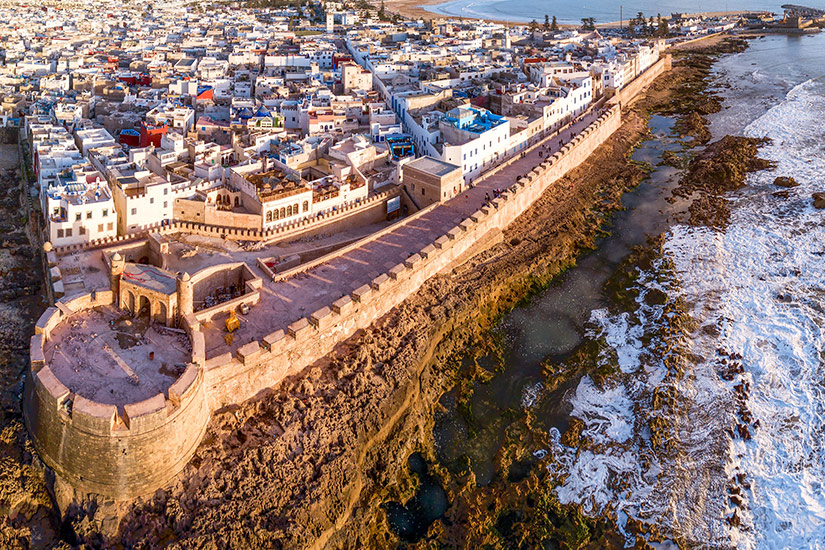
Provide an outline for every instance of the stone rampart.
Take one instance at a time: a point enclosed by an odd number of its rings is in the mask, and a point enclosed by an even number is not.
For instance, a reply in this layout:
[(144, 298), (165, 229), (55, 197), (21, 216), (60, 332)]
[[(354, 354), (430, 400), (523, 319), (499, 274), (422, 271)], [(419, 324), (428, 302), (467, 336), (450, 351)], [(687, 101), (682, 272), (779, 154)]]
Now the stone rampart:
[(113, 293), (107, 290), (60, 300), (55, 307), (48, 308), (37, 323), (35, 335), (31, 339), (31, 369), (24, 388), (24, 418), (35, 447), (43, 461), (78, 490), (109, 496), (120, 501), (151, 493), (170, 480), (190, 459), (202, 437), (210, 417), (204, 390), (202, 367), (191, 362), (179, 378), (169, 387), (166, 395), (160, 393), (148, 399), (120, 407), (93, 401), (70, 390), (55, 375), (46, 363), (44, 346), (54, 328), (68, 316), (83, 309), (113, 303)]
[[(418, 290), (425, 281), (457, 264), (524, 213), (545, 191), (582, 162), (621, 126), (621, 110), (616, 104), (561, 150), (508, 188), (493, 204), (480, 209), (403, 261), (339, 299), (284, 327), (273, 326), (270, 335), (241, 347), (234, 353), (206, 359), (204, 333), (200, 331), (201, 319), (210, 311), (187, 314), (181, 322), (192, 342), (192, 357), (182, 376), (163, 394), (121, 407), (94, 402), (69, 390), (54, 374), (45, 361), (44, 346), (56, 326), (67, 316), (82, 309), (113, 303), (111, 290), (62, 299), (41, 316), (31, 343), (31, 372), (26, 382), (24, 405), (26, 422), (40, 456), (50, 467), (80, 490), (122, 499), (148, 494), (170, 480), (189, 461), (205, 431), (212, 410), (246, 400), (329, 353), (338, 343), (371, 324)], [(190, 281), (193, 286), (236, 266), (228, 263), (194, 274)], [(260, 296), (261, 279), (245, 280), (245, 289), (249, 295)], [(320, 259), (325, 261), (348, 250), (346, 246)], [(215, 306), (223, 310), (238, 306), (233, 302)]]
[[(495, 201), (493, 206), (480, 209), (412, 256), (345, 296), (303, 318), (297, 319), (287, 327), (273, 327), (273, 332), (261, 340), (242, 346), (234, 355), (229, 353), (204, 361), (204, 379), (210, 408), (214, 409), (246, 400), (265, 388), (275, 385), (287, 375), (295, 373), (327, 354), (339, 343), (360, 329), (367, 327), (416, 291), (425, 281), (455, 264), (460, 257), (490, 234), (502, 230), (523, 213), (552, 185), (568, 172), (579, 165), (621, 125), (621, 114), (618, 106), (614, 106), (555, 155), (533, 170), (530, 175), (516, 182)], [(344, 248), (323, 259), (347, 252)]]
[(611, 101), (621, 106), (635, 98), (661, 74), (670, 70), (672, 66), (672, 54), (667, 54), (662, 57), (645, 71), (625, 86), (611, 98)]

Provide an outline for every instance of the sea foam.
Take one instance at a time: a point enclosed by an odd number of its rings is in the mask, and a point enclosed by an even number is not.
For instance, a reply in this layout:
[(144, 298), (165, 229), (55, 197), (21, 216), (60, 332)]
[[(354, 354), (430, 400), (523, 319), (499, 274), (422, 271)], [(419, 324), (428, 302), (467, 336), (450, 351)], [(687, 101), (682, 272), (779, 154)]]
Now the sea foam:
[[(665, 366), (640, 343), (662, 320), (662, 309), (637, 300), (638, 310), (632, 314), (594, 310), (589, 337), (601, 339), (607, 347), (600, 360), (615, 360), (622, 374), (611, 384), (599, 389), (590, 378), (584, 378), (571, 398), (572, 415), (584, 421), (585, 449), (560, 451), (567, 475), (557, 491), (561, 502), (579, 502), (592, 513), (614, 508), (622, 529), (625, 517), (651, 522), (699, 546), (751, 548), (825, 548), (825, 367), (825, 214), (813, 208), (810, 193), (825, 190), (825, 132), (821, 123), (825, 115), (825, 84), (811, 79), (791, 90), (783, 100), (744, 129), (747, 136), (771, 138), (759, 155), (775, 162), (777, 169), (749, 175), (747, 189), (731, 195), (731, 224), (723, 231), (680, 225), (671, 228), (663, 248), (679, 286), (666, 289), (683, 300), (697, 327), (685, 342), (693, 359), (685, 376), (667, 388), (677, 397), (679, 413), (669, 417), (671, 452), (652, 448), (643, 408), (652, 394), (666, 385)], [(720, 352), (740, 356), (745, 371), (732, 382), (719, 375)], [(741, 421), (737, 398), (753, 418), (752, 438), (740, 437), (734, 429)], [(801, 185), (778, 197), (772, 180), (778, 175), (793, 176)], [(733, 502), (728, 495), (733, 479), (741, 480), (741, 503)], [(641, 273), (638, 284), (643, 291), (658, 284), (652, 273)], [(748, 388), (744, 398), (738, 397), (736, 383)]]

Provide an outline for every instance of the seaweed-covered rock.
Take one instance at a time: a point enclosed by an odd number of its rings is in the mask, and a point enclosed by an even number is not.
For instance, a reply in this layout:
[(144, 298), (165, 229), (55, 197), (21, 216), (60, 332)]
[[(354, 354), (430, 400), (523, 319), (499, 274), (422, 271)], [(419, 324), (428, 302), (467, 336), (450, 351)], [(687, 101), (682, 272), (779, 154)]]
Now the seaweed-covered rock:
[(773, 163), (757, 156), (759, 148), (770, 141), (766, 138), (752, 138), (729, 135), (709, 145), (695, 158), (690, 163), (687, 170), (674, 194), (685, 197), (696, 195), (690, 209), (690, 224), (721, 228), (726, 227), (729, 214), (725, 194), (739, 189), (745, 185), (747, 174), (772, 167)]
[(699, 143), (706, 143), (711, 140), (712, 135), (704, 118), (696, 111), (692, 111), (688, 115), (684, 116), (677, 121), (675, 128), (682, 135), (691, 136)]

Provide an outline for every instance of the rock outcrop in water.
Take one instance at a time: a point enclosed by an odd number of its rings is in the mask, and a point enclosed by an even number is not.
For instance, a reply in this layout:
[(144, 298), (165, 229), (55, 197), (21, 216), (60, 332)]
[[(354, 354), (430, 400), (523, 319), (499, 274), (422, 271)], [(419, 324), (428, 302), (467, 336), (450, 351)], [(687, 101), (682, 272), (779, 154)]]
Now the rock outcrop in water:
[(797, 187), (799, 184), (793, 177), (787, 176), (780, 176), (774, 179), (774, 185), (787, 188)]
[(689, 209), (690, 215), (689, 224), (702, 225), (721, 229), (727, 226), (729, 214), (726, 194), (744, 187), (747, 173), (771, 168), (773, 163), (758, 157), (759, 146), (768, 143), (766, 139), (752, 138), (729, 135), (709, 145), (695, 158), (690, 163), (687, 170), (674, 194), (685, 197), (696, 196)]
[(721, 101), (717, 94), (708, 90), (708, 86), (712, 78), (712, 67), (719, 55), (744, 51), (747, 47), (747, 41), (729, 37), (721, 41), (711, 42), (704, 46), (698, 43), (692, 47), (674, 52), (674, 66), (676, 70), (659, 79), (665, 82), (673, 80), (668, 92), (668, 100), (659, 104), (656, 108), (657, 113), (678, 118), (674, 129), (682, 136), (691, 137), (694, 145), (708, 143), (712, 137), (704, 116), (721, 111)]

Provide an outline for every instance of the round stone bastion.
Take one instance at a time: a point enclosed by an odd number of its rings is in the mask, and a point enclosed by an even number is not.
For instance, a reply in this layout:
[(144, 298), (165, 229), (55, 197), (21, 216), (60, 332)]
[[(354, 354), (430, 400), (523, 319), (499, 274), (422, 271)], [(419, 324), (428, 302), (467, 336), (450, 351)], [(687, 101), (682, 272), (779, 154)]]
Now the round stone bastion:
[(24, 418), (38, 454), (56, 473), (82, 493), (94, 493), (121, 501), (150, 494), (171, 480), (185, 465), (194, 453), (205, 432), (210, 416), (204, 389), (202, 368), (191, 362), (191, 344), (185, 332), (163, 326), (114, 307), (112, 291), (100, 291), (62, 300), (41, 315), (31, 342), (31, 369), (24, 390)]

